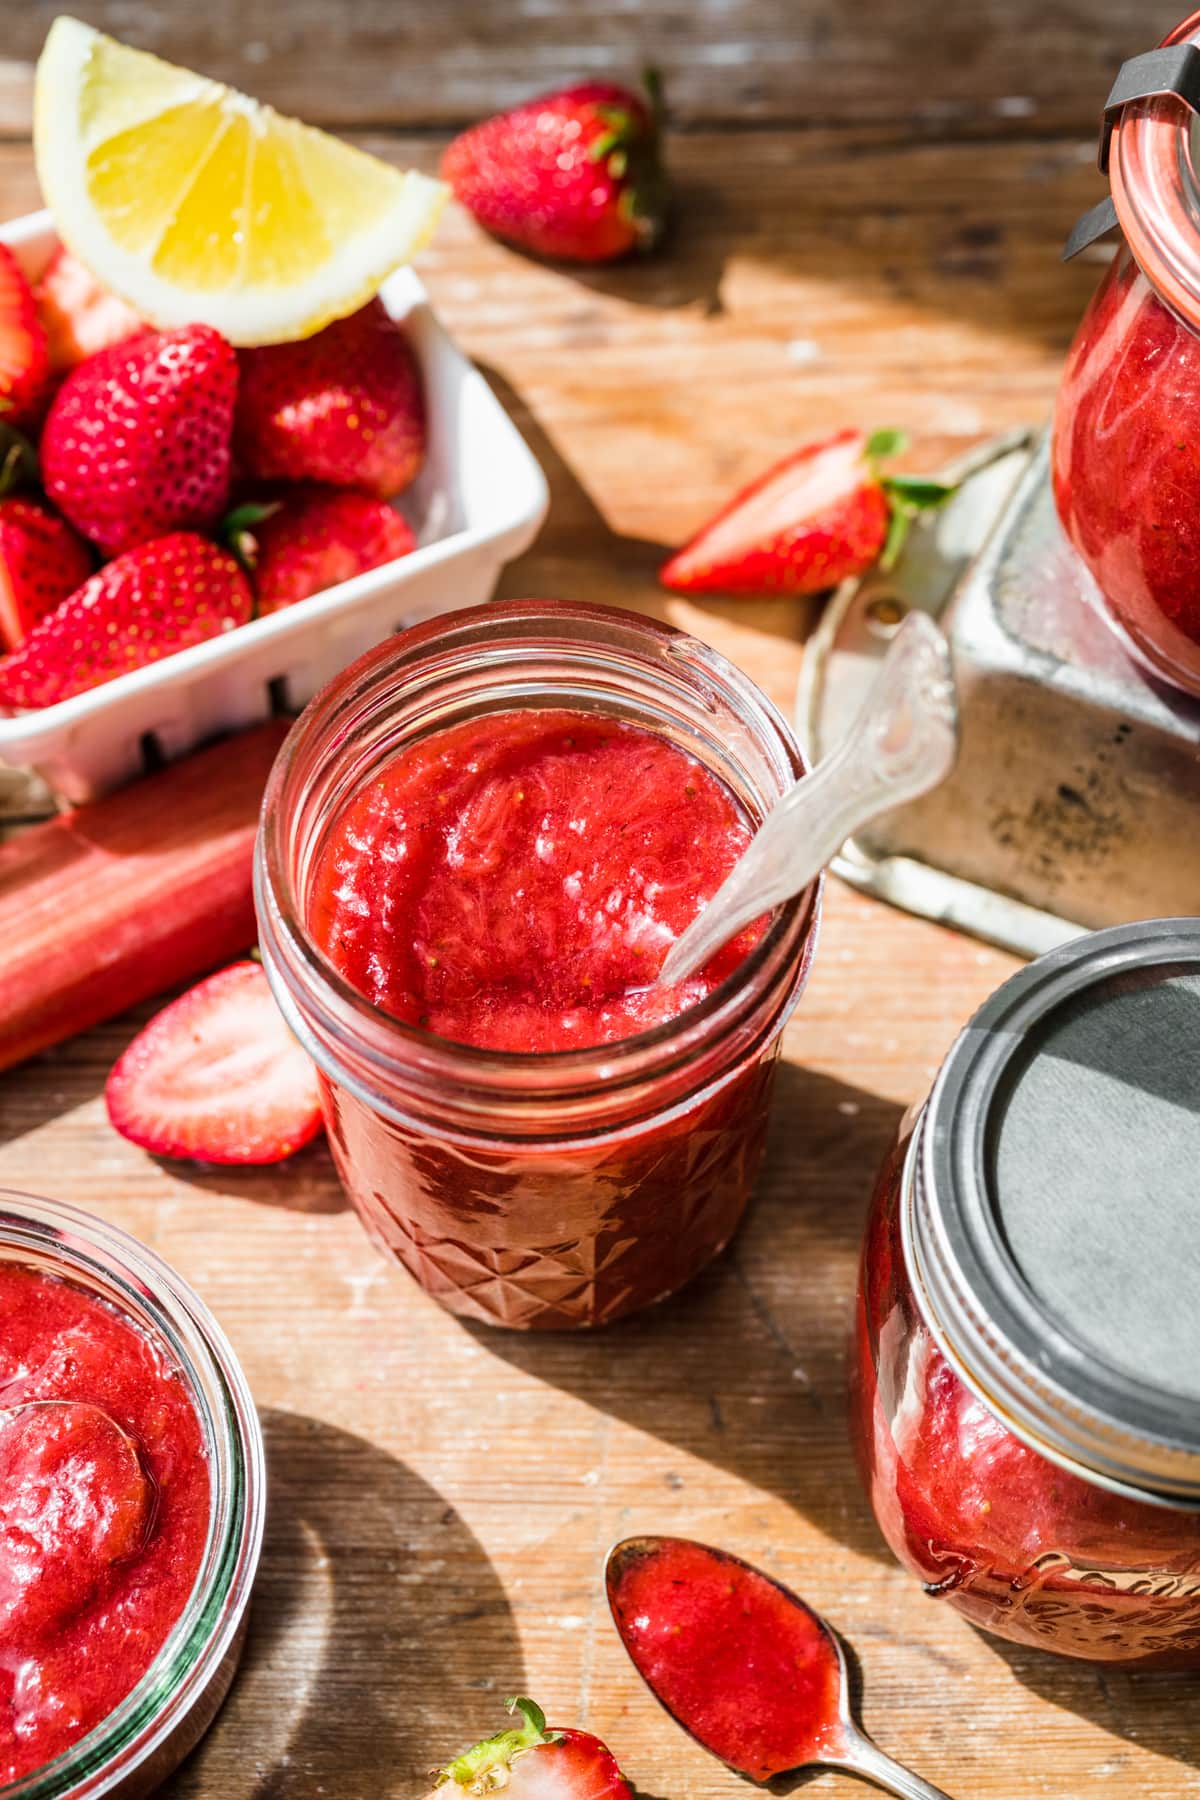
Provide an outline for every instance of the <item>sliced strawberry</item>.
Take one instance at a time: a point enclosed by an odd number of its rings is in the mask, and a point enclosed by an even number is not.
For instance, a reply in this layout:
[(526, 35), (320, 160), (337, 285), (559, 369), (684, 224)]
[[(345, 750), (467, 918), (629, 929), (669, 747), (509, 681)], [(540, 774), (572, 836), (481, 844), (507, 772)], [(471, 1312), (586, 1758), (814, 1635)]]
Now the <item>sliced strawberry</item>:
[(426, 445), (425, 409), (420, 369), (405, 333), (378, 300), (304, 340), (241, 351), (235, 439), (238, 462), (244, 474), (258, 480), (314, 481), (357, 489), (384, 499), (392, 498), (413, 482), (424, 460)]
[(855, 429), (843, 429), (827, 439), (811, 442), (778, 463), (742, 491), (660, 570), (662, 584), (685, 594), (725, 593), (733, 595), (816, 594), (864, 573), (881, 558), (895, 560), (914, 513), (943, 503), (953, 490), (944, 484), (920, 478), (880, 476), (877, 460), (904, 447), (900, 433), (880, 432), (871, 437)]
[(226, 507), (231, 479), (231, 439), (238, 375), (235, 350), (210, 326), (192, 325), (168, 331), (150, 332), (100, 351), (67, 375), (51, 406), (41, 439), (41, 461), (46, 492), (72, 524), (110, 557), (170, 531), (212, 524)]
[(41, 620), (17, 649), (0, 663), (0, 706), (23, 709), (51, 705), (250, 621), (254, 599), (243, 572), (231, 554), (195, 533), (179, 532), (143, 544), (101, 568)]
[(311, 486), (297, 489), (278, 502), (260, 507), (252, 505), (236, 510), (226, 522), (236, 552), (251, 570), (259, 616), (286, 608), (314, 594), (408, 554), (416, 543), (407, 522), (386, 502), (348, 490)]
[(0, 645), (7, 650), (14, 650), (37, 624), (88, 578), (93, 566), (90, 551), (69, 525), (35, 502), (19, 497), (0, 498)]
[(99, 352), (150, 329), (148, 322), (129, 305), (100, 284), (83, 262), (63, 245), (56, 252), (34, 290), (37, 310), (46, 334), (50, 371), (62, 374)]
[(277, 1007), (260, 964), (243, 960), (206, 979), (156, 1015), (132, 1042), (110, 1073), (104, 1094), (111, 1123), (125, 1137), (156, 1155), (228, 1164), (264, 1164), (283, 1160), (317, 1135), (322, 1125), (315, 1067), (290, 1032)]
[(439, 1774), (439, 1787), (455, 1786), (470, 1796), (486, 1796), (501, 1789), (513, 1800), (632, 1800), (632, 1792), (610, 1751), (596, 1736), (573, 1729), (548, 1729), (541, 1709), (524, 1697), (507, 1701), (509, 1712), (521, 1714), (522, 1724), (483, 1741), (448, 1764)]
[(0, 419), (24, 431), (36, 423), (46, 399), (50, 375), (46, 333), (38, 317), (34, 296), (11, 250), (0, 243)]

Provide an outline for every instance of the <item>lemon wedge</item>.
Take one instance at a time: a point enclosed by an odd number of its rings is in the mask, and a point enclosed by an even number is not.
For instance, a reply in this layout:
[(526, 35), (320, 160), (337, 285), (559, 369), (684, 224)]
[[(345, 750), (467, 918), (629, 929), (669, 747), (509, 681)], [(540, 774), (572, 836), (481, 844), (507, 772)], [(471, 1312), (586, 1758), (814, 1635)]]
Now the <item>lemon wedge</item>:
[(102, 282), (159, 326), (207, 322), (236, 344), (251, 345), (303, 338), (368, 301), (389, 272), (412, 257), (431, 237), (446, 195), (442, 184), (416, 172), (404, 172), (211, 80), (120, 43), (65, 15), (51, 26), (38, 64), (35, 95), (35, 150), (40, 184), (62, 238)]

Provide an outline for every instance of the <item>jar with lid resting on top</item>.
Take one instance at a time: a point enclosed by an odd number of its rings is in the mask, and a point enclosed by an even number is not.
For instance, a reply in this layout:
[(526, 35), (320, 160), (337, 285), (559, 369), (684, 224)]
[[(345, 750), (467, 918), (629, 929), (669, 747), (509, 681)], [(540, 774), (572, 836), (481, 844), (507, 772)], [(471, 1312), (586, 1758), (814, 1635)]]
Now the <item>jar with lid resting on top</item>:
[(0, 1787), (6, 1800), (84, 1800), (90, 1796), (142, 1797), (163, 1782), (198, 1743), (229, 1689), (240, 1655), (264, 1528), (265, 1474), (261, 1429), (243, 1374), (216, 1322), (190, 1288), (154, 1253), (105, 1222), (66, 1204), (0, 1191), (0, 1536), (0, 1611), (6, 1655), (0, 1655)]
[[(696, 640), (627, 612), (532, 599), (441, 616), (371, 651), (319, 695), (293, 728), (267, 788), (256, 862), (256, 899), (264, 964), (283, 1011), (318, 1066), (332, 1153), (349, 1197), (375, 1241), (453, 1312), (519, 1329), (599, 1326), (676, 1291), (723, 1247), (739, 1222), (759, 1164), (780, 1034), (806, 980), (817, 932), (820, 883), (778, 909), (713, 987), (680, 1010), (589, 1033), (589, 995), (628, 952), (628, 896), (637, 893), (633, 926), (662, 960), (659, 882), (639, 885), (638, 855), (664, 815), (680, 820), (666, 886), (686, 893), (712, 855), (706, 828), (686, 821), (725, 814), (743, 837), (805, 770), (797, 745), (777, 711), (741, 672)], [(602, 795), (580, 789), (577, 809), (561, 787), (588, 747), (621, 771)], [(429, 938), (406, 980), (438, 988), (440, 999), (395, 998), (393, 976), (427, 925)], [(525, 992), (545, 958), (548, 986), (574, 991), (540, 1014)], [(429, 883), (401, 907), (396, 895), (427, 856), (436, 859)], [(350, 979), (330, 946), (366, 938)], [(623, 1019), (630, 992), (610, 983), (612, 1002)], [(576, 1049), (558, 1031), (583, 1021)]]
[(1200, 1668), (1200, 1236), (1196, 1229), (1196, 1173), (1200, 1160), (1200, 920), (1188, 919), (1118, 927), (1078, 939), (1023, 969), (986, 1002), (952, 1048), (923, 1111), (905, 1126), (880, 1175), (862, 1251), (851, 1403), (856, 1449), (876, 1518), (893, 1552), (933, 1595), (997, 1635), (1071, 1656), (1124, 1665)]
[[(1123, 241), (1076, 333), (1059, 390), (1053, 432), (1053, 481), (1061, 523), (1098, 585), (1097, 601), (1129, 650), (1156, 675), (1181, 688), (1200, 695), (1200, 122), (1180, 97), (1165, 95), (1125, 104), (1117, 119), (1110, 144), (1109, 175)], [(1200, 43), (1200, 11), (1167, 36), (1166, 44)]]

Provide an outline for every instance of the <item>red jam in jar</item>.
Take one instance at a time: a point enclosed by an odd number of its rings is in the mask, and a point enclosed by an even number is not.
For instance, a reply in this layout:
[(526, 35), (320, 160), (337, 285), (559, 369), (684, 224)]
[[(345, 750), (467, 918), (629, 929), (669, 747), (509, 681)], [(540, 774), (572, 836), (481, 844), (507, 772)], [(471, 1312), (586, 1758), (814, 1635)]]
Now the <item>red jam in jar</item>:
[[(1157, 675), (1193, 693), (1200, 693), (1200, 225), (1200, 191), (1194, 171), (1193, 116), (1181, 100), (1165, 97), (1128, 104), (1119, 117), (1111, 144), (1109, 175), (1124, 242), (1079, 327), (1060, 386), (1053, 435), (1053, 483), (1060, 520), (1098, 586), (1098, 602), (1133, 653)], [(1173, 32), (1166, 42), (1200, 41), (1199, 13)]]
[(667, 950), (737, 862), (756, 821), (804, 770), (787, 728), (745, 677), (699, 643), (627, 613), (531, 600), (435, 619), (371, 653), (314, 701), (286, 745), (266, 797), (256, 879), (263, 960), (283, 1009), (318, 1064), (332, 1150), (347, 1191), (372, 1236), (450, 1309), (487, 1322), (534, 1329), (603, 1324), (676, 1290), (726, 1244), (744, 1210), (760, 1157), (780, 1031), (804, 984), (816, 931), (815, 890), (742, 934), (682, 989), (657, 991), (653, 978)]
[(1200, 1668), (1200, 1381), (1190, 1178), (1200, 1146), (1192, 1073), (1200, 1046), (1200, 923), (1164, 920), (1097, 933), (1039, 960), (993, 995), (952, 1050), (925, 1110), (884, 1164), (865, 1235), (858, 1300), (851, 1418), (862, 1472), (880, 1528), (893, 1551), (930, 1593), (997, 1635), (1068, 1655), (1124, 1665)]
[(187, 1604), (198, 1574), (209, 1528), (210, 1482), (200, 1421), (180, 1375), (142, 1333), (101, 1300), (72, 1284), (16, 1263), (0, 1262), (0, 1750), (0, 1785), (17, 1780), (58, 1756), (109, 1715), (146, 1672)]
[(548, 1052), (610, 1043), (664, 1021), (703, 998), (735, 969), (761, 932), (745, 931), (683, 988), (659, 989), (652, 984), (667, 950), (724, 880), (750, 841), (750, 829), (730, 793), (710, 772), (666, 739), (623, 722), (564, 711), (490, 713), (429, 737), (389, 762), (333, 821), (314, 877), (308, 923), (319, 945), (353, 985), (390, 1015), (455, 1041), (503, 1051)]

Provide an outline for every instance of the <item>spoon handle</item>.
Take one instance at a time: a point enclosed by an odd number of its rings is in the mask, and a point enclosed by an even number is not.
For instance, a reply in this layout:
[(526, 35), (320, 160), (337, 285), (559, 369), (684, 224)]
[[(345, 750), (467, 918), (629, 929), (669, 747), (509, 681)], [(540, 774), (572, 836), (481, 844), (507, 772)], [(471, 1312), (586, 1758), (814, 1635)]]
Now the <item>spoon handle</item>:
[(838, 748), (776, 803), (737, 865), (704, 910), (672, 946), (657, 980), (666, 987), (689, 977), (744, 926), (805, 888), (850, 836), (882, 812), (925, 793), (947, 775), (957, 750), (957, 710), (948, 647), (937, 627), (924, 613), (912, 612), (898, 630), (860, 713)]
[(872, 1782), (878, 1787), (902, 1800), (952, 1800), (944, 1791), (911, 1772), (881, 1750), (864, 1734), (852, 1727), (846, 1734), (844, 1754), (832, 1766), (841, 1767)]

